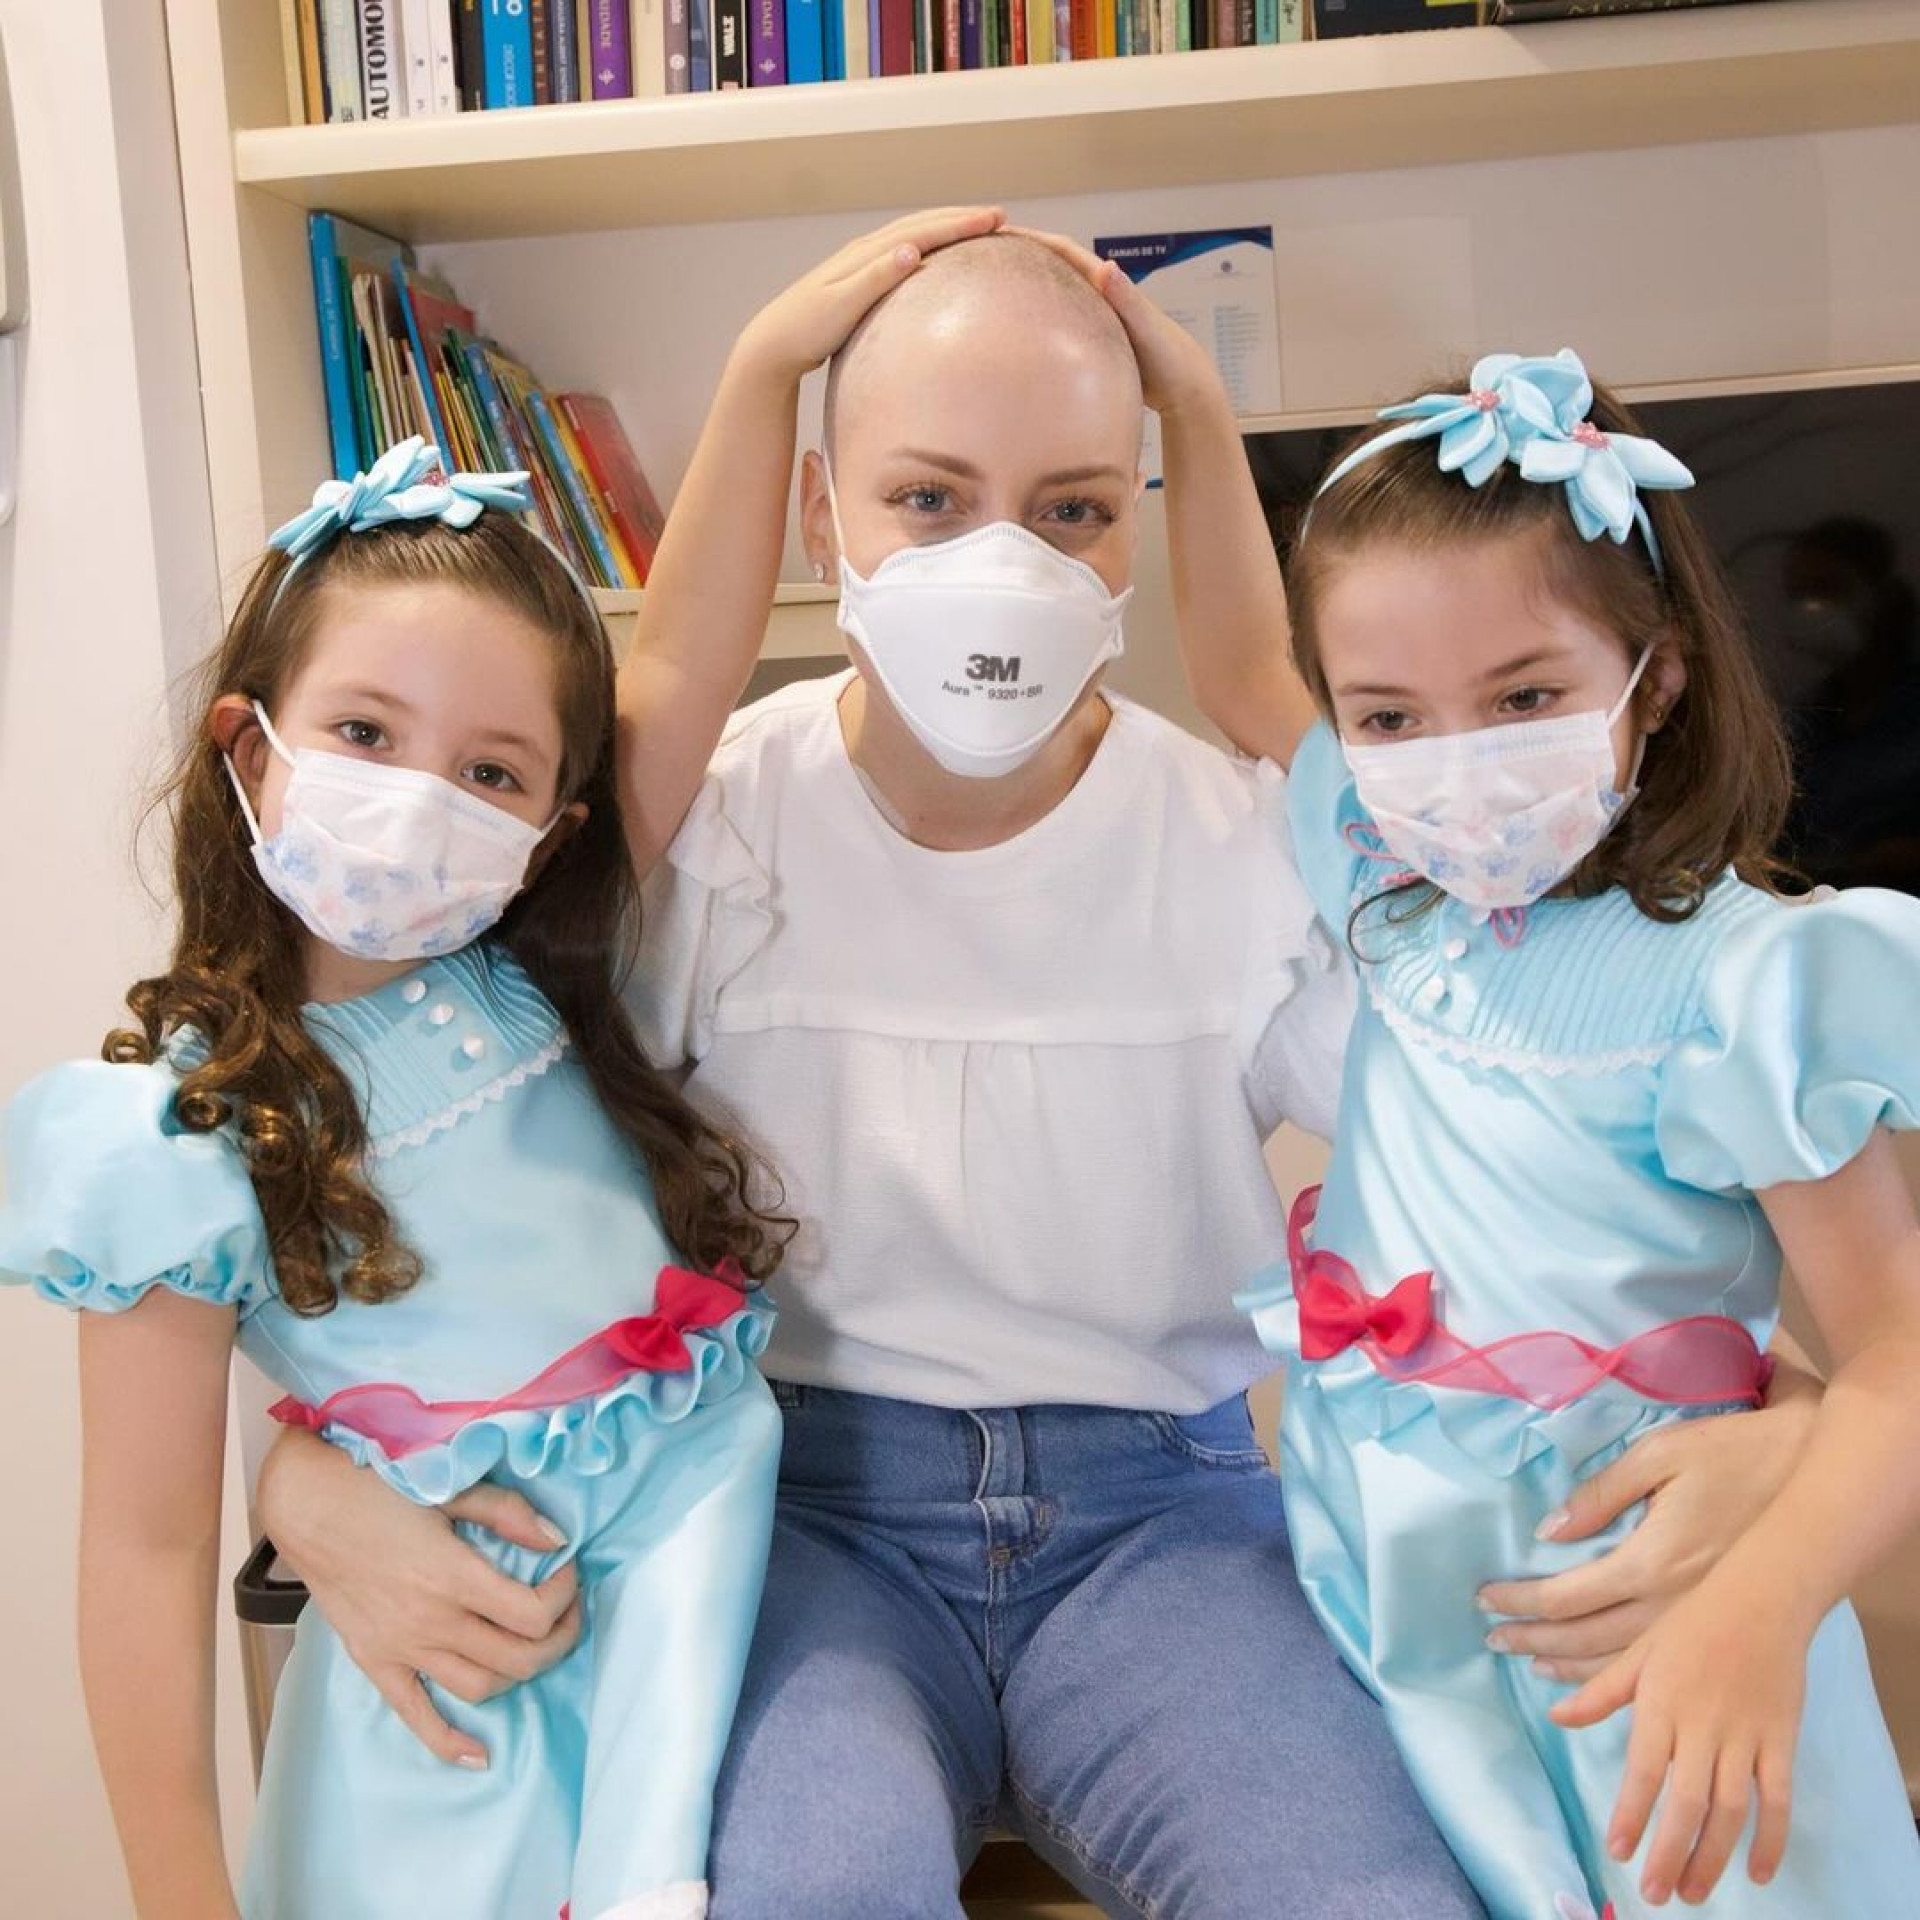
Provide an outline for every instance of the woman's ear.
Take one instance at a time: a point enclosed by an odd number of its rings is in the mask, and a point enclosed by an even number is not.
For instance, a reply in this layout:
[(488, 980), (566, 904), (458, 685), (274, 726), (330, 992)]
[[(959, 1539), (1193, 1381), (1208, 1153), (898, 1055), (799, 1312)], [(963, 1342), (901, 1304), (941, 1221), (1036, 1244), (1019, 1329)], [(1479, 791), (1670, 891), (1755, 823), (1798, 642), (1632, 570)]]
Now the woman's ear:
[(1677, 638), (1670, 635), (1658, 641), (1638, 691), (1638, 712), (1643, 733), (1658, 733), (1674, 711), (1688, 684), (1688, 672)]
[(242, 694), (223, 694), (216, 699), (209, 710), (206, 726), (210, 742), (229, 759), (257, 815), (261, 783), (271, 749), (256, 715), (253, 702)]
[(825, 463), (820, 453), (810, 450), (803, 456), (801, 482), (801, 528), (804, 548), (814, 579), (825, 582), (837, 579), (839, 555), (827, 485)]
[(575, 801), (562, 809), (547, 833), (530, 858), (521, 889), (523, 893), (534, 885), (552, 858), (584, 825), (590, 814), (586, 803)]

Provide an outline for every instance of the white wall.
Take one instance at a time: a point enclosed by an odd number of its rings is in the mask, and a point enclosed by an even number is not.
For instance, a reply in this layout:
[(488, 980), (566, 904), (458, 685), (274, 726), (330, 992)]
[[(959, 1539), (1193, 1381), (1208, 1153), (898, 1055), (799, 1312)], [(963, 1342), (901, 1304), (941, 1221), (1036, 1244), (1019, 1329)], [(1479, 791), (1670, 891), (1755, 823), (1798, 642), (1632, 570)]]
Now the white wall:
[[(94, 1052), (128, 982), (162, 953), (159, 919), (131, 872), (129, 849), (137, 796), (164, 749), (167, 659), (183, 663), (213, 638), (214, 586), (160, 0), (0, 0), (24, 180), (33, 311), (25, 337), (20, 509), (0, 538), (0, 975), (0, 1091), (60, 1057)], [(0, 1299), (0, 1420), (8, 1467), (0, 1609), (0, 1681), (10, 1735), (0, 1747), (0, 1909), (61, 1920), (110, 1920), (131, 1910), (83, 1719), (73, 1651), (73, 1581), (78, 1485), (73, 1323), (64, 1313), (12, 1293)], [(222, 1751), (240, 1827), (249, 1780), (241, 1723), (229, 1688)]]

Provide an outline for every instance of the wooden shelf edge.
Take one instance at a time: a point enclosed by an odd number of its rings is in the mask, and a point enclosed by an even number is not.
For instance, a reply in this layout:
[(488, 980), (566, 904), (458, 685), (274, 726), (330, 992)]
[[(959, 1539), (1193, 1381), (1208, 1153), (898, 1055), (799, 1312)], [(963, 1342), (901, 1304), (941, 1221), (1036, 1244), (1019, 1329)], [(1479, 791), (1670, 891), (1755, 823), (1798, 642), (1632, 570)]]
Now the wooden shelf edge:
[(1912, 120), (1920, 97), (1920, 10), (1909, 0), (1755, 0), (1738, 7), (1608, 17), (1514, 29), (1476, 28), (1021, 69), (860, 81), (728, 95), (556, 107), (352, 126), (255, 128), (234, 135), (235, 178), (279, 197), (383, 223), (410, 240), (457, 239), (825, 211), (944, 193), (962, 167), (983, 196), (1083, 191), (1145, 182), (1299, 175)]
[[(759, 657), (763, 660), (787, 660), (842, 655), (846, 645), (835, 622), (839, 596), (834, 588), (809, 582), (782, 583), (778, 585)], [(615, 637), (617, 651), (624, 650), (628, 626), (637, 616), (645, 595), (639, 591), (595, 589), (592, 596)]]

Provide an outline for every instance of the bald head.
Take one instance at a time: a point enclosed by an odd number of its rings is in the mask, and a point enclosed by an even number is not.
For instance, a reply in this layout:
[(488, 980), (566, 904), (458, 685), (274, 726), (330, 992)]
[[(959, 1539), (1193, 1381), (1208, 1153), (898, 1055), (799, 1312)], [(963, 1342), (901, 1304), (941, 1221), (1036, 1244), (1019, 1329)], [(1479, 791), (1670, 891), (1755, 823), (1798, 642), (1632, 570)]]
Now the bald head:
[(1058, 356), (1065, 366), (1107, 373), (1115, 407), (1130, 410), (1136, 436), (1142, 402), (1138, 366), (1124, 328), (1108, 303), (1075, 269), (1047, 246), (1018, 234), (993, 233), (930, 253), (918, 270), (872, 309), (829, 362), (822, 433), (830, 460), (840, 438), (884, 411), (900, 386), (931, 360), (985, 383), (997, 378), (1004, 345), (1014, 338)]

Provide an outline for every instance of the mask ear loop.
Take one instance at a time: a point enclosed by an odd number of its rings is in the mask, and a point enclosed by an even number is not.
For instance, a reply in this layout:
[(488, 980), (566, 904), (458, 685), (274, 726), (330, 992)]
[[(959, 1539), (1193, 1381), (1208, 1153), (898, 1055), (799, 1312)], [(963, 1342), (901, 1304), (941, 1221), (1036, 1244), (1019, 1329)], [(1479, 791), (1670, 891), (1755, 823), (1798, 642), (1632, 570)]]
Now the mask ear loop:
[(821, 462), (831, 520), (836, 542), (836, 564), (842, 586), (849, 567), (846, 538), (837, 507), (837, 493), (829, 455), (822, 449)]
[[(223, 749), (221, 754), (222, 762), (256, 846), (264, 843), (265, 837), (255, 812), (235, 767), (230, 753)], [(262, 703), (256, 699), (251, 702), (253, 712), (273, 752), (289, 766), (296, 764), (294, 756), (278, 735)]]

